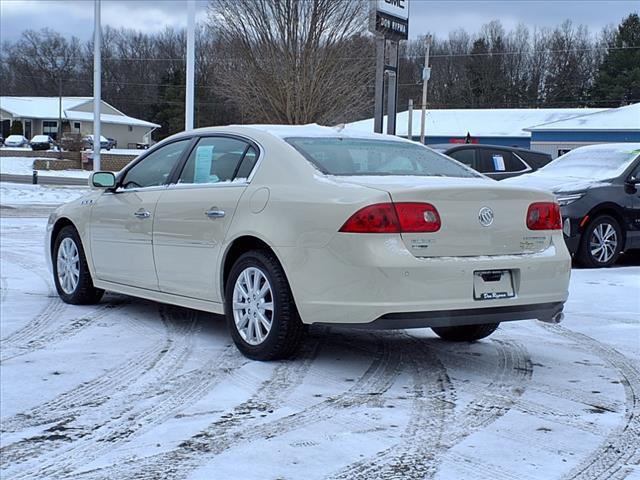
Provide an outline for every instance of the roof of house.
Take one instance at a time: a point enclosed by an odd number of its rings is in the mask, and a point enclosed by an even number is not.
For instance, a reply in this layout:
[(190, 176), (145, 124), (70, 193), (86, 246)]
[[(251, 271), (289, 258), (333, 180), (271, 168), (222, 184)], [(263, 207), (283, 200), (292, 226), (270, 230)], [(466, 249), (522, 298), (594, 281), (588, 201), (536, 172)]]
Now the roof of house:
[(556, 131), (579, 131), (583, 132), (596, 131), (640, 131), (640, 103), (636, 103), (628, 106), (610, 109), (604, 111), (582, 115), (570, 119), (541, 124), (525, 129), (531, 132)]
[[(57, 119), (59, 115), (59, 107), (60, 97), (22, 97), (0, 96), (0, 108), (10, 113), (15, 117), (31, 119)], [(93, 101), (93, 97), (62, 97), (62, 115), (64, 119), (82, 121), (93, 121), (93, 112), (87, 112), (74, 110), (80, 106)], [(151, 128), (157, 128), (161, 125), (128, 116), (121, 112), (121, 115), (107, 114), (101, 113), (100, 117), (103, 123), (115, 124), (122, 124), (134, 126), (139, 126)], [(102, 103), (110, 107), (116, 109), (103, 100)]]
[[(526, 128), (535, 125), (567, 119), (588, 113), (595, 113), (607, 110), (600, 108), (542, 108), (538, 109), (427, 109), (426, 135), (432, 137), (464, 137), (468, 133), (474, 137), (530, 137), (531, 133)], [(397, 113), (396, 124), (396, 134), (402, 136), (408, 136), (408, 111)], [(414, 109), (412, 120), (412, 136), (420, 136), (421, 120), (421, 109)], [(373, 132), (374, 119), (370, 118), (348, 124), (354, 128)], [(386, 116), (384, 117), (384, 131), (386, 131)]]

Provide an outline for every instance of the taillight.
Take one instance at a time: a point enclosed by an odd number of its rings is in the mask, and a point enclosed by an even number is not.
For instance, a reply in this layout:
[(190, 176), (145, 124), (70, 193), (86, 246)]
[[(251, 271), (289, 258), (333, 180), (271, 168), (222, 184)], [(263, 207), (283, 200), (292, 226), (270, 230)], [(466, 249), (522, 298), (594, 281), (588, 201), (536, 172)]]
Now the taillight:
[(405, 233), (412, 233), (435, 232), (439, 230), (441, 226), (440, 217), (435, 207), (428, 203), (415, 203), (403, 202), (403, 203), (394, 203), (400, 223), (401, 231)]
[(529, 230), (560, 230), (562, 227), (560, 208), (558, 204), (553, 202), (538, 202), (530, 205), (528, 209), (526, 222)]
[(339, 232), (348, 233), (411, 233), (434, 232), (439, 230), (441, 225), (440, 217), (435, 207), (429, 203), (402, 202), (400, 203), (386, 203), (376, 204), (365, 207), (353, 214), (341, 228)]

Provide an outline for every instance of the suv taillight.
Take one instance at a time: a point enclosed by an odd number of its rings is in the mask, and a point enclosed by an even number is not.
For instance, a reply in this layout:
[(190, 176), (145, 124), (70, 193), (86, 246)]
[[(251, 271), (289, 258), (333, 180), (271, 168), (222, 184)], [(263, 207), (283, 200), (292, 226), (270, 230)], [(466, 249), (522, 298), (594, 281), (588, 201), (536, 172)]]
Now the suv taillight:
[(533, 230), (562, 230), (562, 224), (559, 204), (552, 202), (537, 202), (530, 205), (528, 209), (526, 221), (528, 229)]
[(351, 216), (339, 230), (344, 233), (415, 233), (436, 232), (442, 227), (440, 217), (435, 207), (428, 203), (406, 202), (398, 203), (384, 203), (371, 205), (363, 208)]

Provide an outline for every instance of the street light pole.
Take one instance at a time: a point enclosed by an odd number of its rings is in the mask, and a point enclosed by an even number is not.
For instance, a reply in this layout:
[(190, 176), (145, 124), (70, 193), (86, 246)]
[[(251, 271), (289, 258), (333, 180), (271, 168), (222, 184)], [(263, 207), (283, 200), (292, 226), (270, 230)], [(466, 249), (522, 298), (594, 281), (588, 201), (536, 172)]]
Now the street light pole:
[(101, 32), (100, 28), (101, 22), (100, 17), (101, 7), (100, 0), (94, 0), (94, 76), (93, 80), (94, 84), (93, 99), (94, 120), (93, 125), (93, 167), (95, 171), (100, 170), (101, 164), (100, 154), (101, 142), (101, 118), (100, 114), (101, 108)]
[(185, 110), (185, 130), (192, 130), (194, 127), (194, 106), (195, 50), (195, 0), (188, 0), (187, 7), (187, 30), (186, 75), (186, 87)]
[(423, 72), (423, 80), (422, 103), (421, 126), (420, 143), (425, 144), (426, 116), (427, 89), (428, 81), (430, 77), (431, 70), (429, 66), (429, 61), (430, 49), (432, 41), (432, 36), (428, 35), (425, 40), (425, 62)]

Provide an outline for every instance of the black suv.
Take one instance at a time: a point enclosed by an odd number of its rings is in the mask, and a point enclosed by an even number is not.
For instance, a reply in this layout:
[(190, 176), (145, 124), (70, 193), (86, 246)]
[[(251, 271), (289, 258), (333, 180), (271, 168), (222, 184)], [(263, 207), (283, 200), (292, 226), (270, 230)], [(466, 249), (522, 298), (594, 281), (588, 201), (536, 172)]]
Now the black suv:
[(529, 150), (523, 148), (477, 144), (457, 144), (453, 146), (448, 144), (427, 145), (435, 150), (445, 154), (466, 165), (496, 180), (500, 180), (533, 172), (552, 161), (550, 154)]
[(555, 160), (537, 172), (507, 181), (514, 184), (544, 189), (554, 193), (562, 210), (564, 238), (568, 248), (580, 264), (589, 267), (607, 267), (614, 264), (622, 251), (640, 248), (640, 143), (622, 143), (586, 146), (571, 151)]

